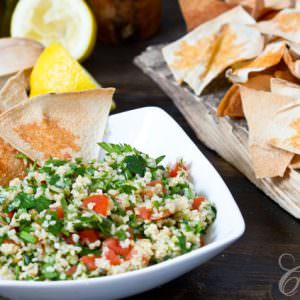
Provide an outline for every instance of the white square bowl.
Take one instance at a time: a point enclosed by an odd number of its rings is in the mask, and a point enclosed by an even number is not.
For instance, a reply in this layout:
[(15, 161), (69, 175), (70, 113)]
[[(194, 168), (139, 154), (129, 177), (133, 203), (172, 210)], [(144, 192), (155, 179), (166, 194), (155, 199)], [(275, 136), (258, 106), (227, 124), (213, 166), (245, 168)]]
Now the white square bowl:
[(217, 217), (207, 234), (206, 239), (207, 245), (202, 248), (164, 262), (139, 270), (117, 275), (95, 278), (84, 280), (48, 282), (32, 282), (0, 280), (0, 295), (13, 299), (43, 300), (54, 299), (74, 300), (79, 299), (117, 299), (143, 292), (163, 284), (193, 269), (207, 261), (221, 252), (240, 237), (245, 229), (245, 224), (241, 214), (230, 192), (221, 177), (182, 129), (169, 115), (159, 108), (149, 107), (113, 115), (109, 118), (108, 131), (104, 140), (114, 143), (127, 143), (154, 157), (166, 154), (165, 163), (174, 161), (181, 156), (190, 166), (191, 173), (196, 190), (207, 196), (217, 207)]

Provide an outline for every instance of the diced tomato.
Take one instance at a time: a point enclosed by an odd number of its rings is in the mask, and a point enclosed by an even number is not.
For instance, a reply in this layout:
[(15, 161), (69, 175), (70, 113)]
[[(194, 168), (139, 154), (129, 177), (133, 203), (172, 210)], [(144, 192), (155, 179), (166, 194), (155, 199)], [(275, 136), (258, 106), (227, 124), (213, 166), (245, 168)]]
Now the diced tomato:
[(92, 271), (96, 269), (97, 269), (95, 262), (95, 261), (97, 257), (93, 255), (94, 256), (87, 255), (86, 256), (82, 256), (80, 259), (80, 261), (84, 263), (87, 267), (90, 270), (88, 271)]
[(172, 215), (170, 211), (166, 209), (165, 211), (164, 209), (163, 215), (159, 217), (151, 216), (150, 220), (151, 219), (153, 221), (157, 221), (167, 218)]
[(131, 250), (132, 246), (131, 248), (130, 246), (125, 248), (121, 247), (120, 243), (118, 239), (114, 237), (109, 237), (111, 238), (107, 238), (104, 242), (105, 245), (116, 254), (121, 256), (126, 257)]
[(117, 255), (113, 250), (109, 249), (105, 254), (106, 258), (109, 260), (112, 265), (119, 265), (121, 262), (120, 258)]
[(159, 179), (155, 180), (154, 180), (148, 183), (147, 186), (154, 187), (158, 184), (159, 184), (163, 187), (162, 188), (163, 193), (166, 193), (167, 190), (166, 190), (165, 186), (164, 186), (162, 181)]
[(2, 243), (7, 244), (17, 244), (12, 240), (8, 239), (4, 239), (2, 242)]
[(66, 269), (65, 274), (69, 276), (73, 275), (76, 271), (77, 270), (77, 266), (75, 265), (73, 266), (67, 270)]
[(62, 208), (63, 207), (57, 207), (56, 210), (57, 218), (62, 219), (64, 218), (64, 212)]
[(15, 213), (15, 211), (13, 211), (6, 213), (0, 212), (0, 216), (5, 217), (3, 218), (9, 217), (10, 221), (12, 219)]
[(132, 250), (125, 256), (125, 260), (127, 261), (131, 259), (133, 256), (133, 255), (137, 253), (138, 252), (134, 249), (130, 249)]
[(141, 192), (142, 197), (144, 198), (146, 196), (149, 198), (153, 197), (154, 193), (153, 191), (149, 190), (145, 190)]
[(195, 210), (199, 208), (203, 201), (205, 201), (205, 197), (201, 196), (194, 198), (194, 200), (192, 205), (192, 209)]
[(149, 186), (153, 187), (157, 185), (157, 184), (161, 184), (162, 186), (162, 181), (158, 179), (156, 180), (154, 180), (148, 183), (147, 186)]
[(171, 178), (172, 177), (176, 177), (178, 173), (179, 169), (179, 165), (177, 162), (176, 165), (171, 169), (169, 174)]
[(88, 245), (89, 243), (93, 243), (101, 238), (99, 232), (93, 229), (83, 229), (78, 232), (79, 238), (80, 236), (80, 243), (83, 245)]
[(151, 218), (152, 210), (153, 209), (143, 207), (139, 207), (138, 209), (138, 213), (140, 218), (145, 220), (149, 220)]
[(68, 236), (63, 235), (62, 237), (67, 244), (74, 245), (75, 243), (72, 237), (72, 235)]
[(83, 201), (83, 206), (87, 208), (89, 203), (94, 203), (94, 205), (93, 210), (98, 214), (100, 214), (107, 217), (109, 204), (109, 200), (108, 196), (104, 195), (93, 195), (91, 196), (90, 196)]
[(181, 168), (182, 169), (186, 170), (186, 169), (185, 165), (177, 163), (176, 163), (174, 167), (170, 170), (169, 176), (172, 177), (176, 177), (177, 175)]

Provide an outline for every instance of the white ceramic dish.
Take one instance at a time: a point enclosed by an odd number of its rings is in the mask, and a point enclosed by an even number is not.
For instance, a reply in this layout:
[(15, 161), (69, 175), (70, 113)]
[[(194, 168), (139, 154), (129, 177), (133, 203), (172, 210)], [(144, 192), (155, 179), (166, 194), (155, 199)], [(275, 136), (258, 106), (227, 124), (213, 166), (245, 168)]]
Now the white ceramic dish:
[(53, 299), (75, 300), (80, 299), (111, 299), (122, 298), (148, 290), (163, 284), (191, 270), (207, 261), (218, 254), (235, 241), (243, 234), (245, 227), (243, 218), (230, 192), (221, 178), (213, 167), (190, 139), (175, 121), (160, 108), (148, 107), (114, 115), (109, 118), (108, 132), (106, 137), (107, 141), (117, 143), (127, 143), (155, 157), (164, 154), (166, 155), (166, 162), (173, 161), (178, 157), (183, 157), (186, 162), (190, 163), (191, 171), (196, 190), (206, 195), (217, 206), (217, 218), (207, 234), (205, 247), (171, 260), (140, 270), (117, 275), (85, 280), (52, 282), (29, 282), (0, 280), (0, 295), (12, 299), (44, 300)]

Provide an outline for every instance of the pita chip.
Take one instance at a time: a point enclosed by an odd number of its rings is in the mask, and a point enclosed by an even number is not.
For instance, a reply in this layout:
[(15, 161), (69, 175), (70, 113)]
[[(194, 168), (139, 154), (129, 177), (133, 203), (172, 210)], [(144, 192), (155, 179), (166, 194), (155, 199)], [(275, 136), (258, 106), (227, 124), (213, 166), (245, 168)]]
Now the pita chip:
[(284, 9), (277, 14), (274, 18), (268, 21), (264, 21), (257, 23), (257, 27), (262, 33), (271, 35), (276, 37), (280, 37), (294, 43), (299, 44), (300, 42), (300, 9)]
[(65, 159), (73, 157), (82, 157), (87, 160), (96, 158), (98, 154), (97, 142), (101, 141), (105, 128), (107, 119), (112, 102), (112, 97), (114, 93), (114, 89), (110, 88), (104, 89), (98, 88), (95, 89), (69, 93), (49, 94), (31, 98), (31, 101), (25, 101), (6, 112), (0, 116), (0, 137), (33, 160), (37, 160), (40, 163), (50, 157)]
[(300, 100), (300, 86), (296, 84), (282, 79), (276, 78), (272, 78), (271, 81), (271, 91), (274, 93), (290, 97), (295, 99), (296, 100)]
[[(0, 185), (4, 186), (8, 185), (9, 181), (17, 177), (24, 177), (27, 165), (25, 161), (16, 157), (17, 153), (19, 152), (1, 138), (0, 139)], [(8, 80), (0, 91), (0, 114), (17, 104), (27, 99), (26, 89), (28, 88), (28, 82), (27, 77), (23, 71), (22, 71), (8, 79)]]
[[(294, 60), (294, 59), (290, 51), (286, 49), (283, 56), (284, 61), (286, 64), (288, 68), (292, 75), (299, 79), (300, 79), (300, 60), (298, 59)], [(300, 19), (300, 14), (299, 17)]]
[(2, 38), (0, 41), (0, 78), (4, 76), (11, 75), (19, 71), (29, 69), (33, 67), (37, 59), (43, 50), (43, 46), (39, 43), (35, 41), (27, 39), (19, 38)]
[(300, 100), (294, 100), (294, 101), (286, 105), (278, 110), (273, 120), (268, 133), (269, 144), (275, 147), (300, 155)]
[(289, 168), (296, 169), (300, 169), (300, 155), (295, 155), (291, 162), (289, 166), (291, 167)]
[[(234, 83), (231, 88), (227, 92), (221, 101), (217, 109), (217, 115), (221, 117), (225, 116), (236, 117), (244, 117), (244, 114), (242, 106), (242, 102), (240, 92), (240, 85)], [(258, 74), (258, 75), (251, 77), (243, 86), (257, 90), (270, 91), (270, 85), (271, 75), (267, 74)]]
[(220, 0), (179, 0), (180, 7), (187, 26), (187, 30), (190, 31), (192, 30), (201, 24), (206, 22), (210, 20), (231, 9), (233, 6), (226, 3)]
[(241, 5), (256, 19), (262, 15), (266, 12), (264, 4), (264, 1), (260, 0), (225, 0), (226, 3), (233, 5)]
[(198, 96), (200, 95), (204, 88), (215, 78), (229, 66), (240, 61), (253, 58), (260, 54), (263, 48), (263, 38), (257, 30), (247, 25), (256, 23), (255, 21), (242, 7), (237, 7), (206, 23), (202, 24), (184, 37), (173, 43), (163, 48), (163, 54), (165, 59), (177, 82), (180, 83), (184, 82), (188, 84)]
[(24, 71), (21, 71), (16, 74), (12, 76), (8, 79), (6, 83), (0, 91), (0, 113), (4, 112), (14, 106), (26, 99), (28, 98), (27, 95), (27, 91), (29, 88), (29, 79), (27, 75)]
[(240, 66), (236, 68), (228, 69), (226, 72), (226, 77), (230, 80), (235, 83), (244, 83), (248, 81), (249, 74), (255, 72), (260, 72), (278, 64), (281, 60), (283, 56), (286, 49), (286, 43), (283, 41), (277, 41), (279, 42), (274, 42), (267, 45), (263, 52), (258, 56), (252, 60), (244, 63), (240, 64)]
[(259, 178), (283, 176), (294, 155), (295, 154), (279, 149), (275, 148), (269, 145), (269, 141), (268, 130), (276, 113), (279, 108), (293, 101), (291, 98), (280, 95), (273, 94), (269, 92), (262, 91), (258, 91), (244, 87), (240, 88), (244, 113), (249, 127), (249, 150), (251, 159), (256, 177)]

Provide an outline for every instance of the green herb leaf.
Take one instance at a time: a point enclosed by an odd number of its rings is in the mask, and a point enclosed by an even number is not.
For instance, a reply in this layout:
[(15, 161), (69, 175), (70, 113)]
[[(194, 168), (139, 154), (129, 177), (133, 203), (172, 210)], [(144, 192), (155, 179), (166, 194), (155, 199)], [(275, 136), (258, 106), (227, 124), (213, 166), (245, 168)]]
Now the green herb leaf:
[(61, 166), (67, 163), (68, 161), (66, 160), (62, 160), (50, 158), (51, 159), (48, 159), (45, 163), (45, 165), (50, 165), (57, 166), (55, 167)]
[(30, 233), (27, 233), (29, 232), (23, 230), (23, 232), (22, 230), (19, 234), (20, 239), (21, 239), (26, 242), (29, 243), (35, 244), (37, 242), (37, 238)]
[(123, 241), (128, 238), (127, 237), (125, 230), (124, 232), (124, 230), (120, 230), (116, 232), (115, 234), (119, 239), (119, 240)]
[(145, 174), (147, 164), (146, 163), (145, 159), (140, 155), (132, 155), (125, 157), (126, 158), (122, 161), (125, 163), (126, 167), (130, 172), (134, 174), (138, 174), (143, 177)]
[(103, 142), (98, 143), (98, 145), (108, 153), (113, 153), (120, 154), (128, 152), (134, 152), (138, 153), (140, 152), (136, 149), (127, 144), (115, 144)]
[(48, 209), (51, 203), (51, 200), (50, 200), (44, 196), (41, 196), (36, 199), (35, 199), (34, 203), (34, 207), (33, 208), (37, 210), (39, 212), (43, 211), (44, 210)]
[(57, 279), (59, 277), (59, 273), (55, 271), (51, 272), (48, 271), (48, 267), (49, 267), (53, 266), (50, 264), (46, 264), (41, 268), (41, 272), (44, 278), (49, 279)]
[(17, 153), (15, 157), (18, 159), (23, 159), (27, 161), (30, 161), (30, 158), (26, 155), (20, 152), (18, 153)]
[(181, 249), (182, 253), (186, 253), (190, 251), (190, 249), (186, 247), (186, 239), (184, 235), (180, 235), (182, 236), (178, 236), (178, 245), (180, 248)]
[[(58, 235), (62, 231), (63, 227), (63, 221), (57, 217), (57, 215), (56, 211), (48, 211), (46, 215), (43, 218), (43, 223), (46, 220), (48, 221), (49, 225), (47, 228), (48, 231), (54, 235)], [(46, 219), (47, 214), (51, 216), (51, 219), (49, 220)], [(55, 224), (51, 225), (50, 223), (51, 221), (55, 221)]]
[(165, 157), (165, 155), (163, 155), (158, 157), (155, 159), (157, 166)]

